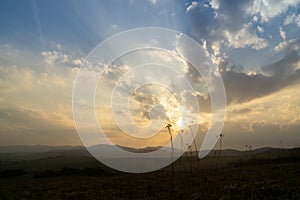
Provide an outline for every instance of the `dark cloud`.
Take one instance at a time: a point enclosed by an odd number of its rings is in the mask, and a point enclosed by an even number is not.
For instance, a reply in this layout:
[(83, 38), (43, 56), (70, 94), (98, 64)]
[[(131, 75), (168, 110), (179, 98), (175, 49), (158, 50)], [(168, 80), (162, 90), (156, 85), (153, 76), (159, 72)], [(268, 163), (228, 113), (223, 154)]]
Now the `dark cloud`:
[(211, 37), (211, 33), (218, 25), (217, 21), (216, 21), (214, 13), (212, 9), (208, 6), (204, 6), (204, 4), (200, 4), (188, 10), (188, 15), (190, 19), (190, 22), (191, 30), (193, 34), (199, 35), (203, 38), (209, 38)]
[(198, 71), (193, 65), (188, 62), (186, 62), (187, 67), (187, 71), (185, 73), (185, 78), (190, 81), (192, 81), (195, 85), (195, 83), (198, 84), (202, 85), (206, 82), (205, 81), (201, 75), (200, 75)]
[(272, 76), (278, 77), (278, 78), (282, 77), (291, 76), (294, 72), (295, 74), (295, 67), (296, 69), (298, 63), (300, 60), (300, 51), (299, 53), (300, 45), (300, 39), (296, 39), (289, 43), (288, 44), (286, 48), (286, 52), (284, 57), (280, 60), (274, 63), (262, 67), (263, 72), (264, 72)]
[(159, 104), (159, 100), (157, 96), (154, 95), (151, 91), (150, 89), (150, 91), (145, 89), (145, 88), (142, 89), (145, 90), (141, 92), (135, 91), (137, 92), (133, 93), (131, 98), (135, 101), (137, 101), (134, 103), (137, 103), (145, 105), (145, 106), (150, 105), (154, 105)]
[(163, 120), (168, 119), (167, 115), (166, 114), (166, 110), (164, 106), (159, 104), (159, 105), (154, 106), (150, 111), (149, 116), (150, 114), (151, 119), (159, 119)]
[[(209, 4), (204, 3), (200, 3), (194, 6), (187, 10), (188, 15), (190, 19), (190, 25), (192, 34), (198, 39), (204, 39), (207, 43), (208, 50), (212, 50), (213, 43), (218, 44), (218, 46), (226, 45), (226, 47), (237, 46), (241, 47), (250, 46), (253, 48), (263, 48), (264, 44), (262, 47), (258, 47), (258, 38), (256, 38), (255, 29), (250, 25), (249, 27), (249, 16), (245, 13), (248, 7), (252, 6), (253, 1), (249, 0), (242, 0), (244, 1), (236, 0), (220, 1), (217, 0), (212, 3), (211, 0)], [(232, 38), (242, 31), (244, 35), (238, 35), (244, 38), (237, 42), (232, 39)]]
[(247, 101), (267, 95), (280, 90), (288, 86), (299, 82), (300, 78), (300, 71), (299, 67), (300, 57), (299, 50), (300, 44), (300, 40), (297, 42), (291, 43), (287, 48), (288, 50), (283, 58), (278, 61), (266, 66), (262, 66), (262, 73), (254, 74), (250, 75), (240, 70), (236, 70), (238, 67), (235, 65), (228, 66), (231, 64), (226, 59), (221, 62), (219, 66), (222, 76), (226, 90), (227, 100), (230, 104), (234, 102), (239, 103)]
[[(202, 95), (202, 94), (198, 92), (194, 92), (185, 90), (181, 93), (181, 97), (184, 105), (189, 109), (194, 112), (198, 112), (196, 111), (200, 110), (200, 112), (204, 112), (209, 113), (211, 110), (211, 103), (209, 95)], [(197, 103), (195, 105), (195, 101), (196, 99)], [(197, 104), (198, 102), (198, 106)]]
[(252, 109), (248, 108), (243, 108), (241, 109), (236, 109), (232, 111), (232, 113), (237, 114), (246, 114), (252, 112)]
[(216, 18), (218, 19), (220, 23), (219, 25), (226, 26), (230, 29), (231, 32), (236, 32), (238, 31), (242, 28), (243, 24), (247, 23), (248, 19), (246, 15), (245, 14), (245, 10), (254, 2), (251, 0), (242, 0), (244, 1), (238, 0), (219, 0), (221, 1), (216, 1), (219, 5), (218, 4), (217, 14)]
[(0, 146), (8, 143), (13, 144), (33, 144), (31, 143), (40, 144), (58, 145), (69, 144), (80, 144), (79, 138), (78, 138), (76, 133), (75, 128), (67, 125), (64, 120), (54, 114), (46, 113), (28, 108), (17, 107), (15, 108), (0, 108), (0, 127), (1, 125), (0, 134), (1, 139)]
[(165, 108), (161, 105), (159, 100), (159, 96), (154, 95), (152, 89), (151, 91), (151, 86), (150, 88), (144, 87), (143, 89), (139, 89), (139, 92), (138, 90), (134, 93), (133, 93), (131, 97), (133, 101), (134, 104), (139, 106), (140, 107), (139, 112), (142, 118), (150, 120), (153, 119), (166, 119), (166, 115), (165, 112), (166, 112)]

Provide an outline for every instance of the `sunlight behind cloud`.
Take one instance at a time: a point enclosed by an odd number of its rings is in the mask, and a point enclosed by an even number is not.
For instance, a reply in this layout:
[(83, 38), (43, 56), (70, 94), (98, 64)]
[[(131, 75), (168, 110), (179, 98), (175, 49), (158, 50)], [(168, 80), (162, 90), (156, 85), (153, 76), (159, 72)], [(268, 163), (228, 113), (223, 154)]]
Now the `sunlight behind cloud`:
[[(118, 96), (122, 99), (133, 80), (149, 81), (153, 77), (164, 79), (164, 83), (176, 89), (173, 96), (164, 88), (150, 90), (148, 85), (135, 91), (130, 97), (129, 105), (131, 118), (136, 125), (149, 126), (154, 121), (164, 120), (173, 124), (173, 133), (178, 135), (178, 129), (185, 129), (191, 117), (199, 127), (199, 132), (204, 134), (211, 125), (211, 98), (204, 79), (211, 80), (211, 76), (221, 76), (224, 81), (229, 109), (225, 134), (234, 134), (235, 138), (228, 139), (224, 144), (229, 146), (234, 143), (236, 148), (243, 148), (245, 138), (253, 136), (253, 144), (270, 145), (276, 145), (278, 138), (286, 136), (286, 144), (293, 146), (299, 139), (299, 91), (299, 41), (300, 29), (299, 0), (272, 1), (268, 0), (242, 1), (211, 0), (207, 1), (163, 1), (157, 0), (137, 1), (119, 1), (61, 1), (59, 6), (53, 1), (22, 2), (17, 10), (15, 1), (3, 1), (0, 9), (1, 21), (0, 54), (0, 134), (0, 144), (47, 144), (51, 145), (68, 144), (81, 144), (76, 133), (72, 113), (72, 89), (76, 74), (84, 63), (84, 59), (95, 46), (114, 34), (138, 27), (159, 27), (170, 28), (192, 37), (205, 50), (205, 54), (212, 56), (213, 63), (218, 66), (213, 70), (217, 73), (202, 77), (191, 64), (173, 54), (182, 51), (198, 60), (198, 56), (187, 47), (178, 46), (182, 33), (171, 39), (175, 48), (164, 51), (145, 49), (127, 54), (114, 61), (110, 66), (103, 66), (100, 62), (98, 68), (104, 67), (104, 78), (99, 80), (98, 87), (103, 86), (101, 90), (96, 89), (96, 113), (99, 121), (105, 121), (103, 127), (111, 139), (119, 144), (139, 147), (163, 145), (169, 142), (167, 130), (162, 126), (161, 133), (156, 137), (151, 137), (146, 140), (138, 140), (123, 133), (116, 125), (110, 108), (112, 89), (116, 81), (136, 65), (151, 62), (155, 64), (170, 65), (180, 73), (182, 77), (162, 67), (155, 72), (145, 69), (143, 76), (134, 76), (133, 72), (117, 84)], [(169, 40), (167, 35), (160, 41), (154, 38), (148, 40), (147, 46), (157, 46)], [(183, 78), (194, 84), (196, 91), (182, 87)], [(86, 76), (91, 78), (91, 82), (99, 78), (99, 74), (86, 70)], [(90, 104), (83, 98), (78, 100), (78, 104), (84, 108)], [(150, 132), (132, 133), (137, 135), (151, 136)], [(140, 38), (135, 37), (130, 41), (138, 43)], [(195, 102), (199, 103), (199, 113), (196, 109)], [(181, 117), (182, 111), (188, 117)], [(111, 52), (109, 46), (106, 51)], [(91, 138), (91, 143), (96, 142)], [(259, 136), (256, 141), (254, 137)]]

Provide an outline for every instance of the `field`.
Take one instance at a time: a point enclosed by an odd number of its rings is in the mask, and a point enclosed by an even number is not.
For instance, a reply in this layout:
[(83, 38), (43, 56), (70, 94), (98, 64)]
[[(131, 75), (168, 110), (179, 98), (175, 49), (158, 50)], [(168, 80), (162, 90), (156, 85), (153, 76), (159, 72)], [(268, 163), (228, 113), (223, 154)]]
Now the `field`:
[(226, 150), (222, 152), (219, 162), (216, 163), (217, 158), (212, 155), (198, 162), (194, 156), (187, 155), (176, 161), (173, 167), (169, 167), (155, 172), (143, 174), (130, 174), (118, 172), (105, 167), (89, 156), (79, 156), (69, 157), (58, 156), (28, 160), (21, 160), (13, 162), (2, 161), (0, 176), (0, 199), (300, 199), (300, 149), (274, 150), (261, 151), (251, 153), (243, 152), (238, 155), (226, 154)]

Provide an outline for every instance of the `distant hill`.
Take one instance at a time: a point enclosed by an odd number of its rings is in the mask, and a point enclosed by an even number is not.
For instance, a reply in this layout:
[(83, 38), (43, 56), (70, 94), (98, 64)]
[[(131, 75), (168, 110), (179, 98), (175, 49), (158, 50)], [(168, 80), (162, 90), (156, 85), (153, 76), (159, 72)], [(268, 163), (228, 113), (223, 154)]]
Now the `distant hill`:
[(26, 145), (14, 145), (12, 146), (0, 146), (0, 153), (18, 153), (23, 152), (21, 153), (30, 152), (44, 152), (62, 150), (79, 149), (85, 148), (82, 146), (57, 146), (39, 145), (32, 145), (34, 146)]
[[(84, 146), (45, 146), (41, 145), (31, 146), (22, 145), (24, 146), (0, 146), (0, 170), (11, 169), (23, 169), (27, 171), (59, 170), (66, 166), (79, 169), (95, 167), (98, 168), (107, 169), (108, 168), (94, 158)], [(242, 151), (230, 149), (225, 149), (221, 151), (222, 160), (225, 162), (234, 162), (240, 159), (248, 159), (254, 157), (257, 159), (272, 159), (280, 157), (285, 157), (292, 154), (295, 155), (299, 155), (299, 149), (279, 149), (267, 147), (265, 148), (261, 148), (250, 151)], [(94, 146), (88, 147), (91, 151), (100, 147), (100, 150), (106, 152), (105, 154), (107, 159), (127, 159), (125, 163), (130, 162), (130, 158), (121, 156), (109, 145), (98, 145)], [(144, 153), (160, 149), (162, 147), (150, 147), (138, 149), (126, 147), (119, 147), (127, 151), (138, 153)], [(218, 150), (212, 150), (202, 162), (206, 163), (206, 161), (214, 163), (215, 157), (219, 154)], [(170, 158), (171, 153), (171, 149), (165, 149), (160, 156), (160, 158)], [(186, 152), (182, 158), (195, 157), (197, 152)], [(173, 154), (180, 153), (178, 150)], [(142, 158), (146, 155), (140, 154)], [(145, 156), (148, 157), (149, 154)]]
[[(62, 156), (67, 157), (72, 157), (91, 156), (85, 147), (81, 146), (58, 146), (36, 145), (32, 146), (22, 145), (16, 146), (0, 146), (0, 160), (29, 160), (45, 158)], [(157, 147), (153, 147), (139, 148), (139, 149), (127, 147), (119, 146), (121, 148), (126, 151), (137, 153), (145, 153), (158, 150), (162, 147), (159, 146)], [(87, 148), (91, 150), (98, 148), (101, 148), (101, 150), (106, 152), (108, 156), (116, 157), (118, 156), (113, 150), (114, 148), (109, 145), (101, 144), (99, 145), (95, 145)], [(269, 147), (263, 147), (265, 148), (260, 148), (252, 150), (251, 153), (252, 155), (263, 154), (269, 154), (276, 153), (282, 149), (275, 148)], [(240, 156), (247, 155), (251, 152), (247, 151), (243, 151), (231, 149), (225, 149), (221, 151), (221, 156)], [(209, 152), (208, 156), (214, 156), (218, 154), (218, 150), (213, 150)], [(172, 149), (167, 149), (164, 153), (168, 156)], [(179, 153), (179, 150), (175, 150), (176, 153)], [(191, 155), (190, 153), (186, 153), (186, 155)]]
[(69, 157), (80, 156), (89, 156), (88, 152), (84, 147), (80, 146), (50, 146), (38, 145), (30, 146), (24, 145), (21, 145), (17, 146), (0, 146), (0, 160), (32, 160), (45, 158), (54, 157), (60, 157), (65, 156)]

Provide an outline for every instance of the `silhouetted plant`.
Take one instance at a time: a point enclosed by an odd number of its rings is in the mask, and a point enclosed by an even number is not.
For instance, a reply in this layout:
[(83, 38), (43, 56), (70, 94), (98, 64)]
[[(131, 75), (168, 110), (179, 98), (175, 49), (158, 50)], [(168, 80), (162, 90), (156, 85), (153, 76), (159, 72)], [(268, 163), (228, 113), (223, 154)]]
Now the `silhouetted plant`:
[(173, 156), (174, 158), (173, 154), (174, 152), (173, 139), (171, 129), (172, 126), (169, 122), (166, 126), (166, 127), (168, 130), (170, 136), (171, 148), (172, 148), (171, 153), (171, 183), (170, 187), (171, 185), (171, 190), (169, 191), (173, 191), (170, 194), (170, 198), (173, 199), (174, 189), (174, 162), (173, 158), (174, 160)]
[[(182, 156), (186, 150), (185, 148), (183, 139), (181, 133), (185, 132), (183, 131), (185, 130), (180, 130), (178, 133), (178, 134), (180, 138), (181, 143), (181, 147), (180, 151), (181, 149), (180, 155)], [(180, 167), (182, 167), (182, 159), (180, 159), (179, 163), (180, 161)]]
[(219, 145), (218, 154), (216, 162), (216, 168), (218, 168), (218, 166), (221, 154), (222, 146), (223, 142), (224, 134), (220, 133), (222, 134), (219, 134), (218, 138), (219, 136)]
[(191, 155), (186, 157), (188, 157), (188, 162), (191, 175), (193, 171), (192, 168), (192, 156), (193, 158), (192, 147), (191, 149), (192, 146), (188, 144), (187, 143), (188, 151), (190, 154)]
[(246, 144), (245, 146), (249, 152), (249, 156), (252, 160), (254, 157), (252, 154), (252, 145), (248, 145)]
[(189, 124), (189, 128), (191, 132), (193, 140), (193, 142), (195, 150), (195, 156), (197, 163), (198, 173), (199, 171), (200, 165), (199, 161), (200, 163), (200, 161), (198, 157), (198, 150), (196, 142), (195, 134), (194, 134), (192, 129), (190, 125)]
[(174, 150), (173, 141), (171, 129), (172, 126), (169, 122), (166, 126), (166, 127), (168, 130), (170, 136), (171, 148), (172, 148), (171, 155), (171, 160), (173, 163), (173, 156)]

